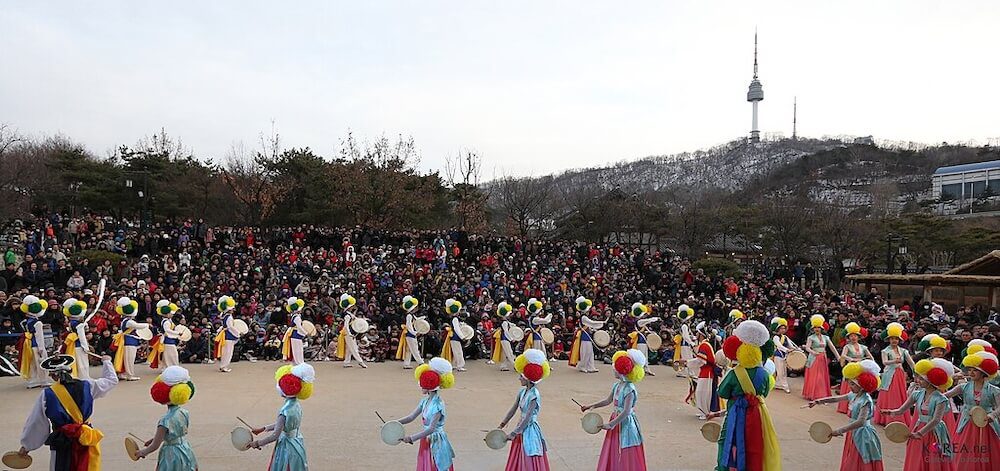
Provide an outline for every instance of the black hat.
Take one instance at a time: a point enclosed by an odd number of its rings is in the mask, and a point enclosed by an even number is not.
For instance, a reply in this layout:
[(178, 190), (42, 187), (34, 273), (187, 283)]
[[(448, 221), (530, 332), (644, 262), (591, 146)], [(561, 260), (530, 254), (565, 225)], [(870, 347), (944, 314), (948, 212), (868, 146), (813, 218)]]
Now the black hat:
[(44, 370), (51, 372), (60, 371), (70, 371), (75, 361), (75, 357), (68, 355), (55, 355), (48, 358), (41, 362), (40, 367)]

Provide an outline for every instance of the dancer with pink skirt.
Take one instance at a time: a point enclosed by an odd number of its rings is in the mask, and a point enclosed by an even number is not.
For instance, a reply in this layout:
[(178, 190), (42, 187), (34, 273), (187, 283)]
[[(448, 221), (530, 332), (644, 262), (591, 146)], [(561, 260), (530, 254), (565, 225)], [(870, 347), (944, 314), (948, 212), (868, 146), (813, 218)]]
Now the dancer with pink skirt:
[[(912, 372), (914, 361), (909, 351), (899, 345), (901, 341), (906, 340), (907, 336), (901, 323), (893, 322), (888, 325), (883, 335), (888, 341), (889, 345), (881, 351), (882, 362), (885, 367), (882, 373), (880, 389), (878, 396), (874, 423), (878, 425), (886, 425), (892, 421), (890, 417), (882, 413), (882, 409), (894, 409), (899, 407), (907, 400), (907, 387), (908, 381), (906, 372), (903, 367), (904, 363), (908, 364)], [(908, 412), (903, 415), (904, 424), (912, 425), (913, 415)]]
[(538, 422), (538, 417), (541, 405), (541, 399), (537, 384), (550, 374), (550, 367), (543, 351), (536, 349), (528, 349), (516, 358), (514, 363), (515, 369), (520, 375), (521, 388), (516, 400), (498, 428), (503, 429), (512, 418), (515, 412), (520, 409), (520, 420), (516, 428), (506, 437), (511, 444), (505, 471), (546, 471), (550, 469), (546, 453), (547, 445)]
[(828, 325), (822, 315), (816, 314), (810, 317), (810, 323), (813, 333), (807, 339), (803, 347), (809, 355), (806, 364), (805, 377), (802, 395), (806, 400), (815, 400), (831, 396), (831, 381), (826, 351), (829, 350), (839, 362), (840, 356), (829, 336), (825, 335), (824, 331), (828, 329)]
[(641, 431), (634, 409), (638, 395), (635, 384), (643, 379), (647, 359), (639, 350), (631, 349), (627, 351), (618, 351), (612, 357), (616, 377), (619, 381), (614, 384), (608, 398), (595, 404), (580, 406), (583, 412), (598, 407), (603, 407), (613, 403), (615, 409), (609, 422), (603, 425), (603, 429), (607, 431), (598, 462), (597, 471), (647, 471)]

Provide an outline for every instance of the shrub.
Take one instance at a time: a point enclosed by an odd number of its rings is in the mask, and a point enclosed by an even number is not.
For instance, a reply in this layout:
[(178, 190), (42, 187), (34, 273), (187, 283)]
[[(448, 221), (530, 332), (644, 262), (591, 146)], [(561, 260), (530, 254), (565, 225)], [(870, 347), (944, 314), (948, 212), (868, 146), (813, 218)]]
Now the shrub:
[(732, 277), (736, 277), (742, 275), (743, 271), (741, 267), (735, 262), (730, 260), (719, 258), (704, 258), (693, 262), (692, 269), (703, 269), (706, 275), (712, 276), (721, 271), (725, 276)]
[(122, 255), (107, 251), (97, 250), (82, 250), (72, 254), (72, 260), (76, 263), (85, 258), (90, 260), (92, 268), (102, 265), (105, 260), (111, 260), (113, 267), (126, 258)]

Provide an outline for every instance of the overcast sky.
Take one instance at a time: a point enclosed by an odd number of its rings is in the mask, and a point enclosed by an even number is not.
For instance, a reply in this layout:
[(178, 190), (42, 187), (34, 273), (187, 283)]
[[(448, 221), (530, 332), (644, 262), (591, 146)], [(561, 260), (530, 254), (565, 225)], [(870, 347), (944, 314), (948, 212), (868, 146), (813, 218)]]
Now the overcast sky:
[(422, 153), (422, 169), (441, 169), (445, 157), (468, 147), (485, 155), (488, 170), (527, 175), (710, 147), (749, 133), (751, 109), (745, 98), (751, 76), (754, 27), (760, 34), (760, 75), (766, 96), (760, 107), (761, 131), (791, 133), (792, 97), (799, 96), (799, 135), (863, 135), (931, 143), (1000, 137), (1000, 63), (997, 59), (1000, 1), (710, 1), (502, 1), (391, 1), (317, 2), (173, 1), (165, 2), (60, 2), (6, 1), (0, 4), (0, 120), (34, 137), (62, 132), (101, 155), (118, 144), (131, 143), (164, 127), (203, 157), (221, 157), (235, 141), (251, 142), (274, 121), (285, 146), (308, 146), (329, 157), (349, 129), (361, 136), (412, 134)]

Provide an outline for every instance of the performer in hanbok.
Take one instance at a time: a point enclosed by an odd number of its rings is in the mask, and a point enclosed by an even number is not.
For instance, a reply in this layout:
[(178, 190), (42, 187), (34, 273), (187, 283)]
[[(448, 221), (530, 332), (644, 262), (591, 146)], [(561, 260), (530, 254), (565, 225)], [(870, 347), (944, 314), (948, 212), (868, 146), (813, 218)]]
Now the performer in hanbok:
[[(595, 359), (592, 332), (603, 328), (606, 321), (597, 321), (592, 319), (585, 314), (581, 314), (579, 327), (571, 350), (568, 364), (572, 367), (575, 366), (578, 371), (586, 373), (596, 373), (599, 371), (595, 365)], [(586, 310), (582, 310), (583, 313), (588, 312), (592, 304), (589, 300), (585, 300)], [(581, 305), (578, 298), (578, 306)]]
[(715, 337), (707, 332), (707, 327), (703, 321), (696, 328), (698, 343), (694, 359), (690, 360), (687, 365), (690, 368), (698, 368), (698, 373), (695, 389), (692, 398), (695, 406), (699, 412), (697, 417), (701, 420), (707, 420), (709, 416), (721, 410), (718, 392), (719, 381), (721, 370), (716, 363), (715, 355), (716, 349), (708, 339)]
[[(635, 303), (632, 307), (633, 315), (636, 315), (637, 308), (640, 312), (637, 316), (635, 330), (629, 334), (629, 348), (638, 350), (644, 354), (648, 359), (649, 351), (647, 343), (647, 336), (650, 332), (649, 325), (660, 321), (660, 317), (644, 317), (650, 313), (649, 306), (639, 303)], [(645, 373), (651, 376), (655, 376), (648, 364), (645, 368)]]
[(103, 368), (101, 378), (76, 380), (70, 375), (74, 358), (68, 355), (57, 355), (48, 358), (40, 365), (43, 370), (48, 372), (55, 381), (39, 395), (30, 412), (22, 431), (19, 454), (25, 456), (44, 445), (48, 445), (51, 451), (49, 469), (55, 471), (99, 471), (101, 467), (99, 443), (103, 437), (102, 432), (91, 425), (90, 419), (94, 409), (94, 400), (105, 397), (119, 382), (110, 356), (102, 356)]
[[(948, 359), (943, 357), (951, 350), (951, 343), (939, 335), (934, 333), (925, 335), (919, 343), (917, 349), (924, 352), (928, 355), (930, 359), (939, 359), (947, 363), (952, 366), (951, 375), (954, 381), (960, 382), (965, 380), (961, 370)], [(956, 437), (957, 423), (956, 416), (958, 409), (954, 402), (951, 398), (946, 398), (949, 406), (948, 411), (943, 417), (944, 422), (953, 439)]]
[(809, 401), (809, 407), (834, 402), (848, 403), (850, 410), (849, 416), (852, 421), (843, 427), (833, 430), (832, 436), (842, 436), (846, 433), (840, 471), (883, 471), (881, 443), (871, 421), (873, 415), (874, 403), (871, 394), (878, 390), (881, 368), (871, 358), (859, 362), (851, 362), (842, 369), (844, 381), (850, 385), (850, 393)]
[(543, 303), (535, 298), (530, 298), (527, 304), (527, 310), (530, 317), (529, 325), (524, 337), (526, 336), (524, 350), (533, 349), (540, 350), (547, 358), (546, 345), (541, 333), (543, 326), (550, 324), (552, 319), (552, 313), (542, 316)]
[(222, 317), (222, 326), (215, 338), (215, 358), (219, 360), (219, 371), (225, 373), (232, 372), (231, 368), (229, 368), (240, 333), (237, 329), (234, 322), (235, 320), (232, 313), (236, 306), (235, 300), (231, 296), (223, 295), (217, 301), (217, 307)]
[(343, 320), (344, 326), (342, 332), (344, 342), (343, 363), (344, 368), (352, 367), (351, 361), (356, 360), (363, 369), (368, 367), (361, 356), (358, 345), (357, 336), (367, 334), (367, 332), (356, 332), (352, 329), (351, 325), (357, 317), (354, 313), (355, 301), (355, 297), (345, 294), (341, 296), (340, 305), (344, 311)]
[(727, 335), (732, 335), (732, 333), (739, 324), (746, 320), (746, 315), (741, 310), (737, 309), (732, 309), (729, 313), (729, 324), (727, 325), (725, 330)]
[(87, 311), (86, 303), (75, 298), (70, 298), (63, 302), (63, 314), (69, 318), (69, 332), (64, 340), (63, 353), (74, 357), (75, 361), (72, 368), (72, 377), (79, 379), (90, 379), (89, 366), (89, 344), (86, 338), (87, 325), (85, 318)]
[(417, 338), (418, 334), (414, 326), (414, 320), (422, 320), (425, 318), (416, 316), (412, 313), (418, 306), (419, 302), (416, 298), (408, 295), (403, 298), (402, 306), (406, 314), (397, 352), (396, 358), (403, 361), (403, 369), (412, 369), (411, 361), (415, 360), (418, 366), (425, 363), (420, 353), (419, 346)]
[(149, 329), (149, 324), (134, 321), (138, 311), (138, 303), (126, 297), (120, 297), (116, 303), (116, 312), (123, 317), (119, 333), (114, 336), (115, 355), (114, 364), (120, 379), (128, 381), (136, 381), (140, 379), (134, 372), (135, 359), (142, 339), (134, 333), (140, 329)]
[[(867, 337), (868, 331), (855, 322), (851, 322), (845, 325), (845, 330), (847, 333), (847, 342), (843, 348), (840, 357), (840, 363), (842, 367), (851, 362), (860, 362), (863, 360), (875, 360), (867, 346), (863, 345), (859, 343), (861, 339)], [(849, 414), (849, 405), (848, 401), (839, 401), (837, 408), (838, 413)], [(848, 381), (841, 381), (840, 394), (846, 396), (850, 391), (850, 386)]]
[(505, 471), (548, 471), (547, 445), (538, 422), (541, 405), (541, 396), (536, 384), (550, 375), (551, 370), (544, 353), (535, 349), (528, 349), (515, 359), (515, 369), (520, 375), (521, 388), (512, 406), (498, 427), (504, 429), (516, 411), (520, 409), (520, 419), (514, 430), (507, 435), (507, 440), (512, 442)]
[(781, 452), (770, 415), (764, 399), (774, 387), (774, 377), (763, 366), (763, 359), (771, 357), (775, 347), (767, 328), (757, 321), (746, 320), (734, 329), (733, 335), (724, 341), (722, 350), (728, 359), (737, 363), (725, 376), (719, 386), (719, 396), (726, 400), (727, 411), (718, 443), (717, 471), (750, 470), (775, 471), (781, 469)]
[[(880, 351), (882, 362), (885, 367), (882, 373), (880, 388), (877, 400), (877, 410), (875, 415), (874, 422), (879, 425), (886, 425), (892, 421), (890, 417), (882, 413), (882, 409), (898, 409), (907, 399), (908, 378), (903, 365), (907, 364), (912, 372), (914, 365), (914, 361), (909, 351), (900, 346), (900, 341), (906, 341), (908, 337), (901, 323), (891, 322), (885, 329), (883, 336), (888, 341), (888, 345)], [(904, 421), (908, 425), (912, 424), (912, 415), (908, 412), (903, 415)]]
[(166, 366), (149, 391), (154, 402), (167, 406), (167, 412), (158, 422), (153, 438), (144, 444), (145, 448), (138, 451), (137, 455), (141, 459), (159, 450), (156, 471), (197, 471), (198, 465), (194, 452), (186, 437), (190, 423), (188, 411), (182, 407), (194, 396), (195, 388), (187, 369), (176, 365)]
[(177, 347), (180, 341), (180, 332), (176, 330), (176, 326), (173, 321), (173, 317), (179, 309), (177, 305), (164, 299), (157, 302), (156, 309), (157, 314), (162, 317), (156, 329), (158, 333), (150, 342), (150, 353), (147, 359), (150, 367), (157, 370), (161, 365), (165, 367), (180, 365)]
[(771, 321), (770, 326), (773, 333), (772, 341), (775, 345), (775, 352), (773, 358), (776, 369), (776, 388), (782, 389), (787, 393), (791, 392), (788, 382), (787, 375), (787, 365), (786, 361), (787, 355), (793, 351), (802, 351), (787, 335), (788, 324), (786, 319), (779, 317), (774, 317)]
[(465, 311), (460, 301), (450, 298), (445, 301), (444, 310), (451, 318), (450, 326), (446, 326), (442, 346), (441, 357), (450, 362), (453, 366), (455, 371), (466, 371), (463, 344), (463, 340), (461, 336), (461, 323), (458, 315)]
[(953, 384), (953, 364), (943, 359), (924, 359), (915, 363), (915, 388), (900, 408), (883, 410), (884, 414), (895, 416), (908, 411), (911, 407), (915, 407), (915, 419), (912, 424), (910, 438), (907, 443), (903, 469), (907, 471), (957, 470), (955, 452), (951, 434), (943, 420), (946, 414), (950, 414), (950, 406), (943, 392), (949, 390)]
[[(998, 363), (996, 355), (983, 350), (981, 343), (978, 349), (971, 345), (968, 350), (972, 351), (963, 359), (962, 364), (967, 370), (968, 381), (961, 385), (954, 387), (945, 394), (949, 397), (961, 396), (963, 400), (961, 411), (961, 417), (956, 430), (956, 461), (962, 470), (979, 471), (992, 471), (1000, 469), (1000, 410), (1000, 389), (988, 382), (988, 378), (997, 375)], [(972, 423), (971, 411), (976, 406), (983, 408), (987, 413), (988, 422), (986, 426), (981, 428)]]
[(486, 364), (499, 364), (504, 362), (505, 354), (502, 343), (505, 336), (502, 326), (502, 322), (508, 317), (513, 310), (513, 307), (505, 301), (501, 301), (497, 306), (496, 310), (497, 322), (498, 327), (495, 328), (492, 334), (493, 343), (491, 357)]
[(275, 422), (266, 426), (253, 429), (252, 433), (256, 435), (266, 432), (272, 432), (267, 436), (250, 442), (250, 447), (258, 449), (272, 442), (276, 442), (268, 467), (268, 471), (307, 471), (308, 466), (305, 442), (300, 430), (303, 414), (301, 402), (312, 396), (314, 389), (315, 369), (307, 362), (296, 365), (284, 365), (276, 371), (275, 376), (278, 392), (285, 399)]
[(439, 357), (434, 357), (428, 363), (417, 366), (414, 375), (424, 396), (411, 414), (397, 420), (402, 424), (407, 424), (420, 417), (424, 428), (421, 432), (403, 437), (401, 441), (410, 444), (419, 442), (416, 471), (444, 471), (453, 469), (454, 451), (444, 429), (447, 415), (445, 405), (439, 394), (439, 390), (452, 388), (455, 382), (452, 365), (447, 361)]
[[(683, 304), (678, 307), (677, 317), (682, 321), (680, 338), (680, 342), (675, 342), (675, 350), (674, 359), (675, 365), (684, 365), (694, 357), (694, 349), (697, 345), (697, 341), (690, 331), (689, 322), (694, 319), (695, 311), (686, 304)], [(688, 378), (696, 374), (690, 368), (686, 371), (678, 370), (676, 374), (677, 377)]]
[(41, 367), (41, 363), (49, 358), (44, 339), (44, 325), (40, 318), (45, 312), (48, 307), (47, 302), (33, 295), (26, 295), (22, 300), (20, 310), (25, 314), (26, 318), (22, 326), (23, 333), (18, 341), (19, 358), (19, 367), (21, 376), (28, 381), (27, 388), (30, 389), (47, 386), (51, 383), (47, 374)]
[[(499, 334), (499, 340), (501, 356), (499, 363), (501, 372), (509, 371), (512, 366), (515, 359), (511, 342), (511, 328), (517, 326), (509, 320), (511, 310), (501, 311), (498, 306), (498, 315), (501, 315), (502, 319), (500, 323)], [(502, 312), (507, 312), (503, 316)]]
[(601, 471), (646, 471), (646, 465), (642, 432), (635, 412), (638, 396), (636, 384), (642, 380), (645, 374), (644, 367), (648, 359), (637, 350), (631, 349), (627, 351), (617, 351), (612, 358), (617, 382), (612, 385), (611, 392), (607, 398), (597, 403), (581, 406), (582, 413), (594, 408), (613, 404), (614, 408), (610, 420), (601, 427), (607, 431), (604, 439), (596, 470)]
[(304, 363), (304, 340), (308, 335), (303, 327), (301, 314), (305, 304), (305, 300), (295, 297), (289, 297), (285, 303), (285, 309), (289, 317), (289, 324), (282, 340), (282, 355), (285, 361), (290, 361), (292, 365), (296, 365)]
[(808, 354), (806, 365), (804, 384), (802, 394), (805, 399), (812, 400), (832, 396), (829, 367), (826, 353), (828, 349), (840, 362), (840, 355), (830, 338), (824, 332), (829, 327), (822, 315), (816, 314), (811, 316), (810, 323), (813, 334), (808, 337), (803, 347)]

